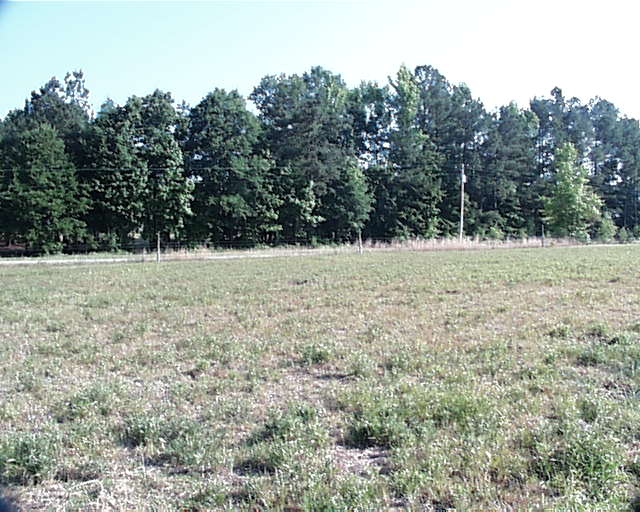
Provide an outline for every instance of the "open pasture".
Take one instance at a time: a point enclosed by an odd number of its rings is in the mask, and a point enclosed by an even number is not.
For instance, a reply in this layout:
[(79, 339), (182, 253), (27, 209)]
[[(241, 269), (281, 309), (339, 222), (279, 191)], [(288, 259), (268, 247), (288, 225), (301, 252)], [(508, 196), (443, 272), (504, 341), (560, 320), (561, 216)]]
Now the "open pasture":
[(0, 267), (0, 483), (24, 510), (276, 510), (283, 511), (378, 510), (631, 510), (640, 485), (640, 250), (638, 246), (434, 252), (373, 252), (288, 258), (197, 261), (69, 267)]

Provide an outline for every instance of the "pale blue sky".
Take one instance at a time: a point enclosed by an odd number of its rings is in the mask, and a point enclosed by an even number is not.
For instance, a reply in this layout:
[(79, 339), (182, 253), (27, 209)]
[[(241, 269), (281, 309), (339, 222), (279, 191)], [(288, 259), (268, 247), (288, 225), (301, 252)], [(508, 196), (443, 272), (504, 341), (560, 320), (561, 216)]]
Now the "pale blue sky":
[(27, 95), (54, 75), (61, 79), (67, 71), (82, 69), (96, 109), (108, 96), (122, 104), (131, 94), (144, 95), (158, 88), (171, 92), (178, 103), (182, 99), (193, 105), (214, 88), (237, 89), (246, 97), (265, 74), (300, 73), (317, 64), (342, 75), (350, 86), (365, 80), (385, 81), (403, 62), (409, 66), (432, 64), (454, 83), (465, 82), (489, 109), (515, 100), (524, 107), (534, 95), (545, 96), (557, 84), (569, 96), (577, 96), (585, 101), (597, 94), (615, 103), (623, 113), (640, 119), (639, 69), (637, 64), (639, 8), (633, 0), (584, 1), (564, 0), (366, 0), (352, 1), (118, 2), (0, 2), (0, 38), (2, 79), (0, 83), (0, 118), (13, 108), (21, 108)]

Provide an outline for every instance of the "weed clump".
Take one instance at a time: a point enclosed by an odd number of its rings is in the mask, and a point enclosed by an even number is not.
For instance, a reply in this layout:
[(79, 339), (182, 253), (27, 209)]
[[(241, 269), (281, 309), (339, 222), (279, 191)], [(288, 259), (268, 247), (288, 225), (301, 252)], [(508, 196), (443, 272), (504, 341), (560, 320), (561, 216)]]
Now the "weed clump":
[(417, 386), (406, 389), (396, 388), (390, 391), (381, 390), (376, 393), (359, 393), (349, 399), (347, 406), (353, 409), (352, 418), (348, 426), (345, 441), (347, 445), (359, 448), (377, 447), (388, 448), (401, 445), (412, 439), (420, 438), (436, 429), (451, 428), (462, 432), (480, 430), (487, 426), (489, 407), (488, 402), (468, 395), (460, 390), (430, 390)]
[(582, 366), (597, 366), (606, 363), (609, 359), (606, 353), (601, 346), (592, 346), (587, 348), (581, 352), (577, 356), (577, 363)]
[(202, 461), (205, 457), (210, 444), (216, 437), (216, 432), (203, 432), (201, 427), (195, 421), (183, 418), (158, 416), (143, 412), (128, 416), (120, 427), (119, 436), (122, 443), (131, 448), (142, 448), (146, 454), (150, 457), (149, 462), (157, 464), (172, 463), (192, 465)]
[(586, 330), (586, 334), (588, 337), (601, 340), (606, 340), (609, 336), (609, 329), (607, 325), (601, 324), (594, 324)]
[(565, 325), (559, 325), (554, 327), (548, 331), (548, 335), (552, 338), (561, 339), (568, 339), (571, 333), (569, 326)]
[(112, 402), (112, 394), (110, 389), (104, 386), (99, 385), (95, 385), (81, 391), (59, 404), (54, 411), (54, 418), (60, 423), (82, 419), (93, 412), (97, 412), (100, 416), (106, 416), (111, 412)]
[(325, 344), (319, 343), (314, 343), (304, 347), (301, 352), (301, 361), (303, 365), (308, 366), (324, 364), (331, 360), (333, 356), (333, 350)]
[(561, 428), (550, 428), (530, 434), (527, 444), (532, 453), (531, 471), (562, 494), (582, 492), (592, 499), (604, 499), (614, 492), (616, 488), (626, 483), (627, 477), (623, 469), (625, 461), (624, 453), (620, 448), (619, 441), (607, 433), (578, 422), (571, 422)]
[(223, 490), (216, 486), (210, 486), (197, 492), (188, 498), (181, 508), (186, 512), (197, 512), (211, 510), (215, 508), (224, 505), (227, 500), (226, 494)]
[(312, 427), (316, 426), (318, 418), (318, 413), (316, 409), (306, 404), (291, 405), (284, 413), (278, 413), (272, 414), (261, 429), (254, 433), (249, 440), (249, 444), (256, 444), (260, 442), (278, 440), (285, 441), (297, 437), (302, 433), (310, 433)]
[(327, 446), (330, 436), (322, 424), (317, 410), (306, 404), (294, 404), (283, 412), (274, 413), (267, 420), (264, 425), (251, 436), (247, 442), (250, 448), (248, 455), (235, 465), (235, 469), (240, 473), (273, 473), (277, 470), (290, 470), (294, 467), (298, 467), (302, 457), (313, 458), (317, 451)]
[(55, 477), (56, 480), (64, 482), (74, 482), (72, 481), (83, 482), (98, 479), (103, 475), (103, 469), (99, 464), (93, 461), (87, 461), (77, 464), (66, 464), (56, 470)]
[(53, 434), (45, 433), (23, 433), (12, 435), (0, 443), (0, 478), (4, 483), (22, 485), (37, 484), (48, 476), (56, 464), (59, 441)]

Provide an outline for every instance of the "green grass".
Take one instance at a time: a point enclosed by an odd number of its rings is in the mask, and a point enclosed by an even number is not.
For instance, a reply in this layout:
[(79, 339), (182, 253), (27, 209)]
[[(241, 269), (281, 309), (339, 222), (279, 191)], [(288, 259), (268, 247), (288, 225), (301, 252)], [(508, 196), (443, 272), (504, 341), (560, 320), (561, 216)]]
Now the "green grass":
[(79, 510), (274, 510), (278, 511), (395, 510), (632, 510), (640, 491), (640, 252), (638, 246), (425, 252), (391, 251), (251, 259), (66, 267), (0, 267), (0, 485), (24, 508)]

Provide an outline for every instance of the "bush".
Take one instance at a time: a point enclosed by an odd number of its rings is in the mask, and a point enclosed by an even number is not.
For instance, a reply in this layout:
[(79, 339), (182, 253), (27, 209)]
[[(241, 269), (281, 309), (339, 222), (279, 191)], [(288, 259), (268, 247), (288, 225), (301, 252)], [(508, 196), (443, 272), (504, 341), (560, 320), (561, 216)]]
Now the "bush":
[(618, 232), (617, 239), (622, 243), (627, 243), (631, 241), (632, 239), (632, 234), (625, 228), (627, 227), (622, 227)]
[(596, 236), (598, 240), (605, 243), (610, 242), (615, 238), (617, 231), (617, 227), (611, 217), (610, 213), (605, 213), (600, 222), (598, 226)]
[(491, 239), (492, 240), (504, 240), (505, 236), (505, 234), (499, 227), (495, 226), (491, 226), (488, 230), (486, 234), (487, 238)]

